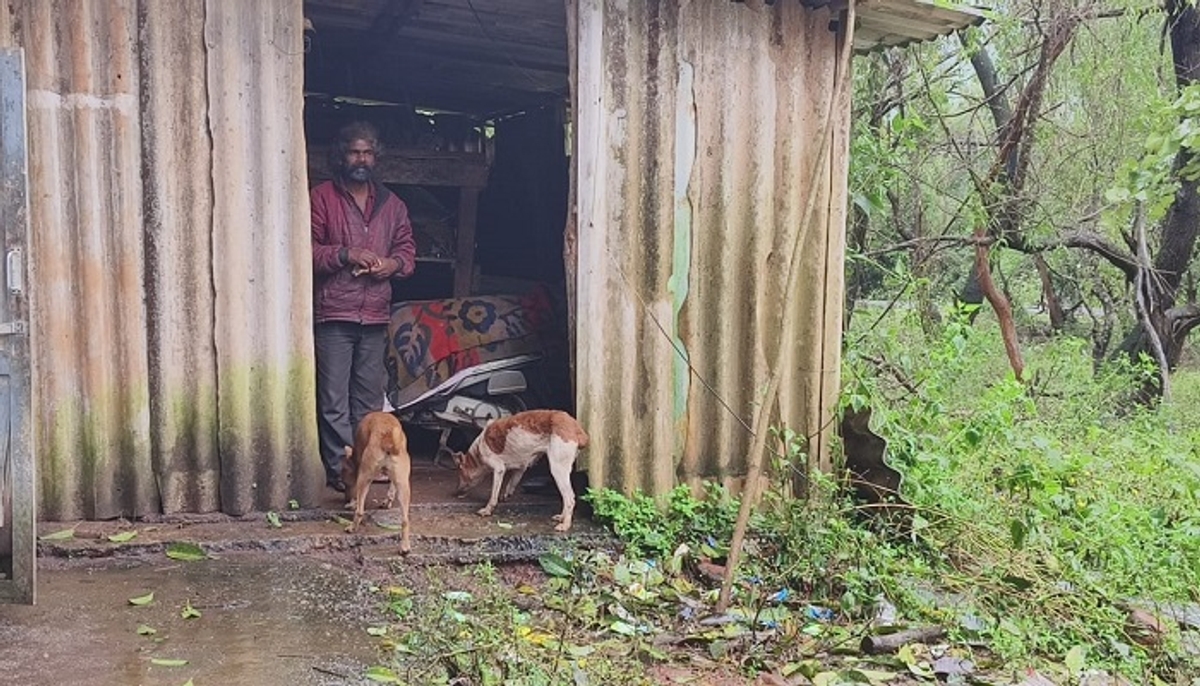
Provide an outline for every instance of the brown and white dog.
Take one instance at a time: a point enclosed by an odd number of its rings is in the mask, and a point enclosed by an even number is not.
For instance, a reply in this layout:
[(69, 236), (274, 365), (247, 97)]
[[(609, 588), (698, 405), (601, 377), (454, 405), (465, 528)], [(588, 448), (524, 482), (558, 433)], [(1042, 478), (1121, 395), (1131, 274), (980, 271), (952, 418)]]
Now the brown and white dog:
[(341, 469), (342, 480), (346, 484), (348, 501), (356, 503), (353, 521), (348, 531), (353, 532), (357, 530), (364, 516), (365, 502), (371, 483), (381, 470), (386, 468), (390, 483), (384, 507), (390, 509), (399, 494), (402, 518), (401, 531), (401, 553), (410, 552), (410, 533), (409, 510), (411, 499), (410, 478), (411, 460), (407, 448), (407, 438), (399, 421), (394, 415), (384, 412), (371, 412), (361, 421), (355, 432), (355, 446), (345, 446), (345, 456)]
[(568, 531), (571, 525), (575, 499), (570, 480), (570, 474), (579, 450), (588, 444), (588, 435), (576, 420), (567, 413), (553, 410), (531, 410), (491, 421), (465, 452), (453, 455), (459, 471), (458, 497), (462, 497), (489, 474), (493, 477), (491, 494), (487, 505), (477, 512), (482, 516), (490, 516), (499, 500), (506, 500), (513, 494), (525, 471), (544, 454), (548, 457), (550, 471), (562, 498), (562, 512), (552, 518), (558, 522), (555, 531)]

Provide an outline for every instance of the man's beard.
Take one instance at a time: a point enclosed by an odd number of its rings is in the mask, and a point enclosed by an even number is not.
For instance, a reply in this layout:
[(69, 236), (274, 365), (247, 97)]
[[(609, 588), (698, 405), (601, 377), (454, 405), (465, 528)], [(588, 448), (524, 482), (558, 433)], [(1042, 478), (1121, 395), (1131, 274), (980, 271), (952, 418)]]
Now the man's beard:
[(366, 182), (370, 180), (372, 171), (370, 167), (365, 165), (355, 165), (346, 168), (345, 175), (347, 179), (357, 182)]

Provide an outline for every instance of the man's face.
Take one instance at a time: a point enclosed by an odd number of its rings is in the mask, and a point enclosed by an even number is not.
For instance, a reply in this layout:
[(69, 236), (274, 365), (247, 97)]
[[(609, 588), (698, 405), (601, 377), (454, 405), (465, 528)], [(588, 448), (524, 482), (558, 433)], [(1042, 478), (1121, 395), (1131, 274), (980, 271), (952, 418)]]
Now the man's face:
[(343, 170), (346, 177), (357, 182), (365, 182), (370, 179), (375, 162), (375, 148), (371, 142), (364, 140), (356, 140), (351, 143), (346, 152), (343, 162)]

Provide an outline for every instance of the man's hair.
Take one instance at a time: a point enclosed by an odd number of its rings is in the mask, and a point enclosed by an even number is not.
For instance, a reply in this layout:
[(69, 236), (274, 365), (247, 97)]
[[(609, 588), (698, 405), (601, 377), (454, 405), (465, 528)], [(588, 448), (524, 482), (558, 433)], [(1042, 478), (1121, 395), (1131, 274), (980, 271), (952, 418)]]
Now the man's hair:
[(377, 128), (372, 124), (364, 121), (356, 121), (345, 125), (339, 130), (330, 151), (332, 169), (339, 169), (345, 164), (345, 157), (351, 146), (355, 141), (362, 140), (367, 141), (375, 150), (377, 157), (382, 152)]

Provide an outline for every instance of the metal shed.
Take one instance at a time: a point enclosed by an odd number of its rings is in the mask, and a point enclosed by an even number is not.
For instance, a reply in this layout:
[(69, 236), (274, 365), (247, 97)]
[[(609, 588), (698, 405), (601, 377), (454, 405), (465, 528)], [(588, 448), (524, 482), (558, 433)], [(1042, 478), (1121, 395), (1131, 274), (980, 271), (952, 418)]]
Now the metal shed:
[(37, 457), (39, 516), (46, 519), (99, 519), (159, 512), (247, 511), (280, 507), (292, 498), (306, 499), (320, 487), (319, 465), (314, 464), (313, 375), (311, 344), (311, 259), (303, 227), (308, 217), (302, 128), (302, 5), (296, 0), (238, 1), (30, 0), (8, 3), (0, 14), (0, 45), (23, 48), (28, 129), (28, 266), (32, 389), (31, 431)]
[[(738, 481), (750, 442), (745, 428), (777, 340), (787, 339), (780, 421), (811, 438), (810, 451), (824, 462), (837, 386), (849, 108), (849, 68), (838, 56), (848, 40), (857, 51), (931, 37), (978, 21), (978, 15), (918, 0), (866, 0), (857, 4), (857, 31), (842, 3), (779, 1), (566, 0), (12, 0), (0, 12), (0, 47), (23, 49), (28, 141), (28, 292), (32, 401), (29, 417), (37, 474), (42, 519), (109, 518), (159, 512), (243, 512), (284, 507), (292, 497), (308, 503), (321, 482), (315, 441), (305, 141), (301, 121), (303, 90), (342, 80), (344, 95), (410, 98), (481, 114), (571, 99), (574, 169), (566, 257), (573, 308), (577, 410), (596, 440), (585, 461), (593, 483), (660, 493), (676, 483), (709, 478)], [(305, 71), (305, 19), (330, 54), (362, 54), (399, 65), (351, 79), (334, 71)], [(804, 275), (794, 292), (785, 292), (783, 273), (798, 234)], [(792, 330), (780, 329), (785, 307), (800, 312)]]

